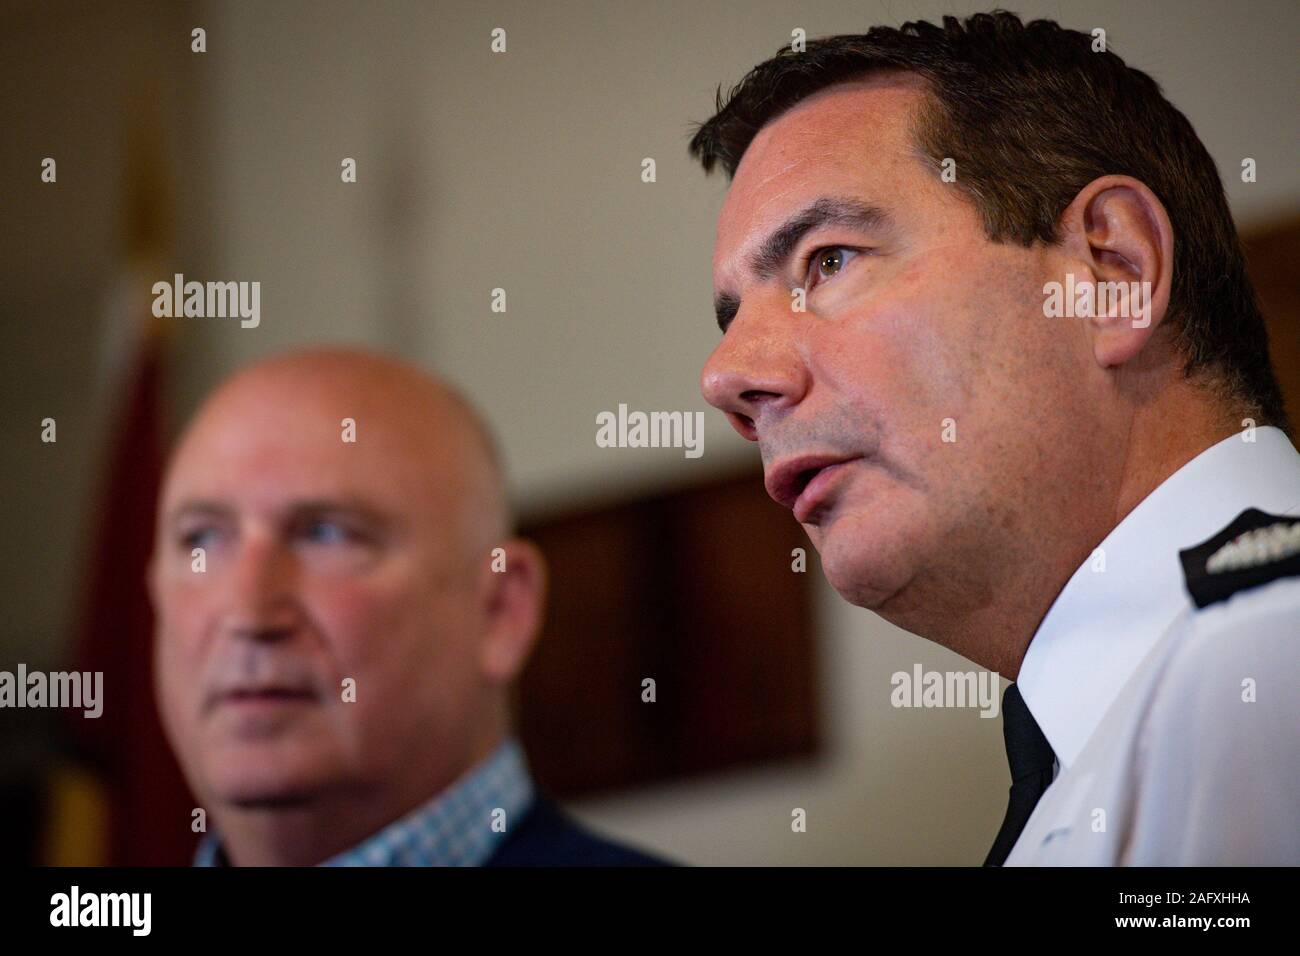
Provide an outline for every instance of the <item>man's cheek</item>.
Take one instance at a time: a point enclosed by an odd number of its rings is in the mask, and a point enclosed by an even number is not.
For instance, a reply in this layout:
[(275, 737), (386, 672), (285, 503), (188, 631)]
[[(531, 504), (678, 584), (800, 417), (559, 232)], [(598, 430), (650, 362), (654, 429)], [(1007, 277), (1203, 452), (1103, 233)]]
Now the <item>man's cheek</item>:
[(188, 600), (185, 594), (170, 596), (161, 602), (155, 611), (155, 661), (160, 673), (172, 681), (180, 679), (186, 672), (194, 670), (208, 612), (200, 600)]
[(395, 641), (405, 614), (405, 600), (390, 590), (369, 585), (336, 584), (303, 595), (307, 613), (322, 633), (330, 654), (341, 670), (365, 668), (373, 661), (393, 652)]
[(197, 726), (202, 705), (199, 659), (195, 651), (196, 642), (187, 640), (172, 623), (164, 620), (155, 635), (156, 646), (154, 657), (156, 696), (160, 715), (171, 739), (187, 744)]
[(933, 367), (933, 355), (936, 345), (931, 316), (932, 305), (915, 287), (903, 295), (891, 288), (888, 295), (864, 295), (849, 314), (840, 321), (825, 327), (829, 338), (817, 346), (832, 367), (839, 390), (846, 394), (866, 395), (869, 405), (878, 409), (893, 407), (902, 393), (914, 402), (928, 386)]
[(187, 570), (169, 576), (159, 588), (159, 597), (155, 611), (160, 625), (169, 636), (184, 643), (192, 643), (214, 624), (221, 612), (220, 579), (212, 570), (197, 573)]
[(897, 411), (906, 413), (909, 407), (941, 410), (963, 395), (962, 374), (971, 363), (960, 334), (961, 314), (941, 302), (918, 299), (895, 304), (886, 348), (882, 349), (881, 363), (895, 384), (894, 394), (903, 404)]

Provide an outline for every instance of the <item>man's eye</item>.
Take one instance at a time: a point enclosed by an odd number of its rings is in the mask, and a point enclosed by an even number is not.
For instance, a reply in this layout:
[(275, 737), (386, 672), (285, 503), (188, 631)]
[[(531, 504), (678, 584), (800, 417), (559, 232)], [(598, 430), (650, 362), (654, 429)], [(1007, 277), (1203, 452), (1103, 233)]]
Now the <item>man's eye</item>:
[(851, 259), (861, 253), (859, 251), (845, 247), (824, 247), (813, 251), (808, 263), (806, 288), (810, 289), (820, 282), (826, 281), (842, 271)]
[(219, 532), (214, 527), (198, 527), (182, 531), (179, 536), (179, 543), (184, 550), (191, 550), (195, 548), (210, 548)]
[(346, 543), (354, 538), (351, 532), (335, 521), (317, 520), (308, 523), (304, 529), (304, 537), (315, 543), (328, 544)]
[(302, 530), (302, 537), (312, 544), (337, 545), (366, 543), (368, 537), (363, 531), (346, 523), (334, 520), (318, 519), (306, 523)]

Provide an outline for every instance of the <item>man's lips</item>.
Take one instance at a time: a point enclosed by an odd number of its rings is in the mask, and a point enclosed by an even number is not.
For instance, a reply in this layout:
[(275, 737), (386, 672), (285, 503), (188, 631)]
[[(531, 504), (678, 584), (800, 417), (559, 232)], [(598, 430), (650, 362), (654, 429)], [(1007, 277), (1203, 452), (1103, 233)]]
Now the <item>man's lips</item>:
[(769, 494), (776, 502), (792, 509), (797, 520), (803, 524), (825, 497), (836, 475), (841, 472), (846, 464), (858, 460), (860, 456), (826, 455), (805, 455), (779, 460), (768, 470), (765, 480), (765, 486)]
[(313, 691), (302, 688), (270, 686), (253, 688), (236, 688), (220, 692), (214, 696), (214, 706), (259, 707), (270, 707), (311, 703), (317, 702), (318, 696)]

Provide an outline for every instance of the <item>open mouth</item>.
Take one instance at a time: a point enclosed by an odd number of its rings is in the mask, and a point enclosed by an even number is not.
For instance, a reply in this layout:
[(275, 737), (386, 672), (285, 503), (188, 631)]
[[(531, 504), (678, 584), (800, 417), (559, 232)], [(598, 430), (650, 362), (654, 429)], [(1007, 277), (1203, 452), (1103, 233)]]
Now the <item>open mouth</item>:
[(861, 459), (854, 457), (833, 456), (801, 456), (779, 462), (770, 470), (765, 482), (769, 495), (779, 503), (791, 509), (800, 523), (805, 523), (825, 501), (833, 483), (844, 470), (845, 466)]
[(794, 516), (800, 523), (809, 523), (813, 518), (815, 513), (825, 504), (832, 486), (850, 462), (846, 461), (825, 466), (807, 473), (807, 479), (793, 507)]

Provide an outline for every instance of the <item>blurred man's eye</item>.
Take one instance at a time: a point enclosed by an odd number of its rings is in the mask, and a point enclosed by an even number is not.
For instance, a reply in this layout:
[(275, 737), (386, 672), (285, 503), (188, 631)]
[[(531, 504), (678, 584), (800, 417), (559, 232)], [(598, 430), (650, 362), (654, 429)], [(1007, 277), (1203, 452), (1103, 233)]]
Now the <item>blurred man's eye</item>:
[(178, 536), (178, 544), (180, 548), (187, 551), (197, 548), (210, 548), (220, 540), (220, 535), (217, 528), (210, 526), (201, 526), (182, 530)]
[(319, 519), (307, 522), (303, 527), (302, 536), (310, 544), (337, 545), (363, 543), (367, 537), (362, 530), (337, 520)]
[(364, 519), (322, 517), (305, 519), (293, 531), (292, 541), (304, 568), (324, 574), (355, 573), (371, 567), (384, 553), (382, 532)]

